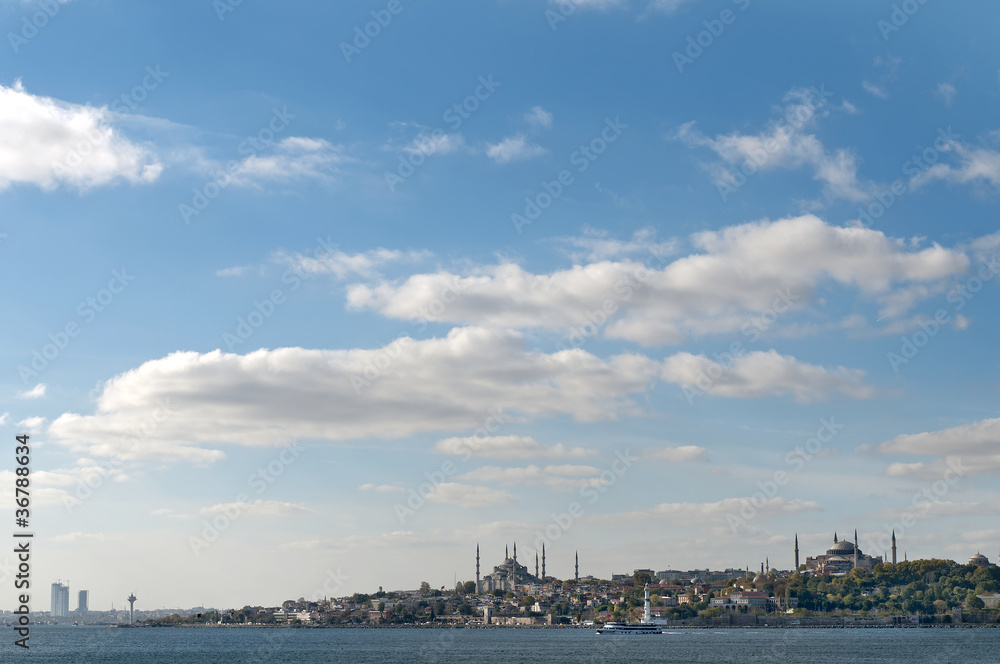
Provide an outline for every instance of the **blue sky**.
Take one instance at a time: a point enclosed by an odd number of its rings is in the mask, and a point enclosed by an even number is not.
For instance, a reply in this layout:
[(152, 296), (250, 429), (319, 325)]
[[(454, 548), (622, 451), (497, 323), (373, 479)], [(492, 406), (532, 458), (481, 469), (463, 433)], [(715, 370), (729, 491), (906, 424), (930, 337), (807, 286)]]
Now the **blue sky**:
[[(471, 579), (477, 541), (488, 572), (515, 538), (525, 560), (545, 541), (548, 573), (568, 578), (578, 549), (582, 573), (603, 576), (639, 568), (790, 566), (794, 533), (808, 556), (825, 549), (834, 533), (858, 529), (864, 551), (880, 555), (893, 528), (909, 557), (995, 557), (1000, 547), (996, 402), (997, 190), (1000, 183), (999, 69), (992, 4), (845, 2), (834, 5), (687, 0), (275, 3), (0, 1), (0, 63), (0, 255), (7, 320), (0, 359), (0, 432), (32, 432), (37, 598), (58, 578), (91, 590), (93, 607), (118, 606), (133, 588), (146, 607), (243, 604)], [(13, 460), (6, 461), (4, 493), (12, 499)]]

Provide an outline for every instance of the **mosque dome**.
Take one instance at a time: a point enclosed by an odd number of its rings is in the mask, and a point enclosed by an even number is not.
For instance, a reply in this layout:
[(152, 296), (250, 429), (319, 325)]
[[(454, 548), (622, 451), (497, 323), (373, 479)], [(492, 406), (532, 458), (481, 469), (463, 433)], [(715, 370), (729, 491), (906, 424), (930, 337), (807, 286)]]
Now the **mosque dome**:
[(969, 559), (969, 564), (979, 567), (985, 567), (990, 565), (989, 561), (986, 557), (979, 553), (978, 553)]
[[(833, 545), (827, 552), (828, 555), (853, 555), (855, 551), (854, 544), (846, 540), (841, 540)], [(860, 555), (860, 550), (858, 552)]]

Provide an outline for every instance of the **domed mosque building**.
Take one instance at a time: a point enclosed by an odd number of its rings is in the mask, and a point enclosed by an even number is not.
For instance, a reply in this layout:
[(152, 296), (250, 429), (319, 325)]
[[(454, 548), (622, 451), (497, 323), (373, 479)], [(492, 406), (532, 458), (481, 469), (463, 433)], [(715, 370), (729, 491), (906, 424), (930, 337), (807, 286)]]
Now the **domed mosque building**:
[[(835, 532), (833, 546), (824, 554), (814, 557), (807, 557), (805, 565), (806, 574), (844, 576), (856, 568), (861, 568), (871, 573), (875, 566), (884, 562), (882, 556), (872, 556), (864, 554), (860, 549), (857, 542), (857, 533), (855, 530), (855, 541), (852, 543), (845, 539), (839, 541)], [(895, 539), (893, 535), (893, 552), (895, 560)]]
[(975, 554), (977, 555), (972, 556), (969, 560), (968, 564), (973, 566), (980, 567), (991, 567), (996, 566), (988, 560), (988, 558), (980, 553)]

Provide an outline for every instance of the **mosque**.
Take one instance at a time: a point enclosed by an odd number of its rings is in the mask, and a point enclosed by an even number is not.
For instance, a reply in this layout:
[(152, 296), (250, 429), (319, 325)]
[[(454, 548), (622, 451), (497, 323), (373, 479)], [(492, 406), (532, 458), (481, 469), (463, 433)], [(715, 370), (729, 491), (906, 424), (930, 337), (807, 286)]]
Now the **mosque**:
[[(833, 546), (822, 555), (806, 558), (804, 573), (808, 575), (821, 575), (844, 576), (855, 568), (859, 568), (871, 572), (876, 565), (884, 562), (882, 556), (872, 556), (864, 554), (859, 548), (856, 530), (853, 544), (845, 539), (839, 540), (835, 532)], [(896, 564), (896, 539), (893, 531), (892, 540), (892, 564)], [(799, 570), (799, 553), (797, 535), (795, 541), (795, 566)]]
[[(546, 577), (545, 566), (545, 547), (543, 542), (541, 550), (540, 569), (539, 568), (539, 554), (535, 553), (535, 573), (531, 574), (527, 567), (517, 561), (516, 541), (513, 546), (513, 556), (505, 546), (505, 557), (503, 562), (493, 568), (493, 572), (480, 577), (480, 552), (478, 543), (476, 550), (476, 587), (477, 593), (489, 593), (495, 590), (512, 591), (518, 586), (543, 583)], [(579, 582), (579, 557), (577, 552), (576, 558), (575, 577)]]

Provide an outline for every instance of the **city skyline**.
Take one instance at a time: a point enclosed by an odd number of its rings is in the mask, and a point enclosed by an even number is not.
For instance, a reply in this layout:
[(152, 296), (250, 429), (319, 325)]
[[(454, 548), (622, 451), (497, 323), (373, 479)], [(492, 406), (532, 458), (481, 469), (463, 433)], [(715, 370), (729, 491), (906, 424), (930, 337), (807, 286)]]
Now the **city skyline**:
[[(986, 0), (895, 13), (893, 1), (779, 7), (749, 0), (490, 0), (444, 7), (410, 2), (178, 3), (0, 0), (0, 121), (0, 250), (7, 326), (0, 351), (0, 436), (30, 435), (32, 604), (44, 609), (53, 582), (68, 578), (93, 591), (89, 608), (123, 607), (133, 591), (148, 606), (272, 604), (317, 592), (333, 595), (475, 578), (470, 548), (481, 543), (486, 570), (501, 545), (515, 541), (529, 574), (544, 543), (549, 576), (586, 575), (641, 568), (790, 566), (796, 538), (803, 557), (824, 555), (835, 531), (872, 556), (888, 556), (893, 532), (909, 560), (998, 555), (1000, 506), (997, 354), (1000, 155), (1000, 57)], [(12, 447), (0, 468), (0, 492), (13, 519), (15, 463)], [(9, 578), (18, 561), (0, 553), (0, 578)]]

